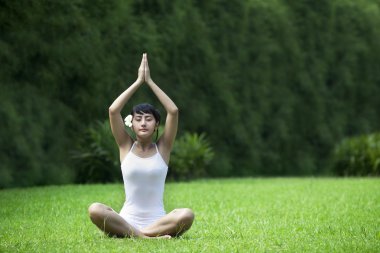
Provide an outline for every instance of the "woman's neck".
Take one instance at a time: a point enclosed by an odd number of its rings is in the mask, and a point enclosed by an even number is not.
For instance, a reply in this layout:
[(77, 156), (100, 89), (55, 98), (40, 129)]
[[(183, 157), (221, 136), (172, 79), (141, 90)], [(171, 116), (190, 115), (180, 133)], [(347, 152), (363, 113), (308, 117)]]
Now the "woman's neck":
[(140, 149), (144, 151), (145, 150), (146, 150), (150, 149), (153, 143), (152, 140), (145, 140), (137, 139), (136, 142), (136, 146)]

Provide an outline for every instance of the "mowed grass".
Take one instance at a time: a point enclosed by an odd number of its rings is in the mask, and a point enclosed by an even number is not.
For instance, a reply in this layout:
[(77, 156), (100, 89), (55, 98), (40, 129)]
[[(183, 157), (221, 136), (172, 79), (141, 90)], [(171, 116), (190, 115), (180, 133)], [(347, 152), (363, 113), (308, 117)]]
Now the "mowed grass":
[(282, 178), (260, 179), (249, 179), (203, 180), (186, 183), (167, 183), (165, 195), (165, 210), (169, 211), (177, 207), (190, 207), (195, 211), (196, 219), (191, 230), (179, 239), (163, 240), (119, 239), (106, 237), (90, 222), (87, 212), (88, 205), (93, 202), (102, 202), (119, 211), (124, 199), (123, 184), (97, 185), (75, 185), (42, 187), (4, 190), (0, 191), (1, 204), (0, 209), (1, 220), (0, 225), (0, 252), (380, 252), (380, 179), (358, 178), (339, 179), (329, 178)]

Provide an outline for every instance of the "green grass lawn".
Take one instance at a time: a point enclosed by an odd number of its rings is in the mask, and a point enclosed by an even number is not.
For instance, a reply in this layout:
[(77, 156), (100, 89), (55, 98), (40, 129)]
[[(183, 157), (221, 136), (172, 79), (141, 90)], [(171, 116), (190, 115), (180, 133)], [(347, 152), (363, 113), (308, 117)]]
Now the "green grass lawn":
[(0, 190), (0, 213), (1, 217), (0, 228), (0, 252), (181, 252), (346, 252), (380, 252), (380, 180), (364, 178), (335, 179), (329, 178), (281, 178), (261, 179), (254, 179), (203, 180), (187, 183), (166, 183), (165, 204), (167, 212), (177, 207), (190, 207), (195, 211), (196, 219), (192, 228), (182, 238), (167, 240), (118, 239), (105, 237), (90, 221), (87, 214), (87, 206), (93, 202), (102, 202), (119, 211), (124, 199), (123, 184), (97, 185), (80, 185), (58, 186)]

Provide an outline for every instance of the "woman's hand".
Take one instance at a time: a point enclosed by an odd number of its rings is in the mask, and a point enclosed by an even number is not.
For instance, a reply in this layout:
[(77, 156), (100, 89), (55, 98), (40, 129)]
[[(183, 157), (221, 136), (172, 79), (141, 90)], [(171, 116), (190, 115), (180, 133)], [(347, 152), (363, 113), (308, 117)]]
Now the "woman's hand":
[(145, 53), (143, 54), (144, 70), (144, 78), (145, 82), (149, 84), (151, 81), (152, 83), (152, 79), (150, 75), (150, 71), (148, 63), (147, 54)]
[(137, 82), (141, 84), (142, 83), (145, 81), (145, 76), (144, 78), (145, 72), (144, 70), (145, 68), (144, 55), (146, 54), (143, 54), (142, 59), (140, 66), (138, 70), (138, 75)]

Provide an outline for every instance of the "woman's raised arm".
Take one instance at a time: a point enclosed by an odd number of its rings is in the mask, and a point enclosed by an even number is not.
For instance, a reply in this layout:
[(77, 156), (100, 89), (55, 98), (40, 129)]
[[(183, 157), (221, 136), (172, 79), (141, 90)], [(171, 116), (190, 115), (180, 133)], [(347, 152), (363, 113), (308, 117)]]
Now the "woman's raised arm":
[(150, 71), (148, 63), (147, 54), (143, 54), (144, 70), (144, 77), (145, 81), (157, 97), (161, 103), (164, 107), (167, 113), (164, 131), (159, 140), (158, 144), (161, 155), (163, 155), (167, 163), (170, 157), (170, 153), (172, 149), (176, 135), (178, 126), (178, 109), (174, 102), (155, 84), (150, 75)]
[(137, 80), (116, 99), (109, 108), (109, 116), (111, 128), (114, 137), (116, 142), (119, 147), (120, 151), (120, 156), (122, 157), (123, 150), (125, 151), (129, 150), (131, 146), (133, 141), (132, 139), (125, 130), (124, 123), (123, 119), (121, 115), (121, 111), (126, 103), (128, 102), (131, 97), (136, 91), (144, 82), (144, 56), (143, 56), (138, 72), (138, 76)]

